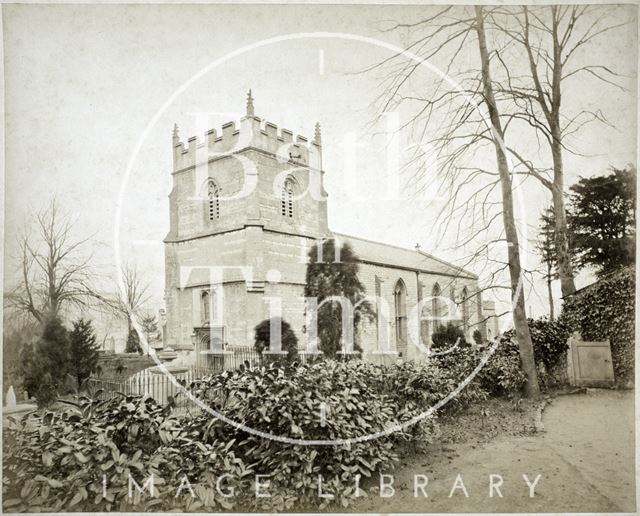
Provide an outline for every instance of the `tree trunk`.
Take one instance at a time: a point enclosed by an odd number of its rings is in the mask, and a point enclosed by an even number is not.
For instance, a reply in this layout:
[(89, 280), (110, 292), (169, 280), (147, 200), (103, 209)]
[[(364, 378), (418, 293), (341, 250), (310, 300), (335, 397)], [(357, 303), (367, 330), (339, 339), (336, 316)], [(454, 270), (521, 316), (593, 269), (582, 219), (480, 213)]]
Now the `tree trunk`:
[(508, 261), (512, 296), (514, 322), (522, 367), (527, 378), (525, 393), (529, 398), (539, 395), (539, 387), (531, 337), (527, 321), (524, 299), (517, 230), (514, 217), (512, 183), (503, 144), (503, 132), (491, 81), (489, 57), (486, 42), (482, 6), (475, 6), (476, 20), (476, 25), (481, 63), (484, 98), (489, 114), (493, 132), (493, 138), (499, 172), (503, 205), (503, 218), (508, 248)]
[(554, 321), (554, 305), (552, 292), (552, 288), (551, 271), (549, 271), (549, 275), (547, 281), (548, 294), (549, 310), (549, 315), (550, 321)]
[(561, 99), (562, 95), (561, 84), (563, 71), (562, 60), (562, 48), (559, 40), (558, 29), (559, 22), (557, 11), (557, 6), (552, 6), (553, 18), (552, 34), (553, 38), (553, 67), (551, 111), (549, 115), (549, 124), (551, 131), (551, 145), (554, 173), (554, 178), (552, 191), (553, 205), (555, 220), (555, 240), (559, 277), (561, 284), (562, 297), (575, 293), (575, 286), (567, 235), (568, 235), (564, 197), (564, 177), (562, 153), (562, 135), (560, 117)]
[(558, 267), (558, 273), (561, 284), (562, 297), (569, 296), (575, 292), (575, 288), (574, 277), (567, 235), (568, 233), (566, 213), (563, 193), (564, 189), (562, 154), (560, 139), (559, 130), (554, 130), (552, 146), (553, 150), (554, 182), (552, 192), (555, 223), (555, 242), (556, 256)]

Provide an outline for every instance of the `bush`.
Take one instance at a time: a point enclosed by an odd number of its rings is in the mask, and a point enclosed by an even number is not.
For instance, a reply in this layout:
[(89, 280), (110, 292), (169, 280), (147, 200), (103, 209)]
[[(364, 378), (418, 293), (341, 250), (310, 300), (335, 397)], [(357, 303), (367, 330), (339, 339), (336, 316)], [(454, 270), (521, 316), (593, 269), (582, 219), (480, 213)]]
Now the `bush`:
[(457, 325), (449, 322), (445, 325), (439, 325), (431, 336), (433, 350), (437, 350), (449, 348), (457, 344), (460, 347), (464, 347), (468, 345), (463, 330)]
[[(70, 511), (154, 511), (175, 509), (217, 511), (232, 508), (236, 499), (224, 499), (214, 495), (215, 482), (210, 479), (228, 473), (232, 484), (245, 481), (250, 469), (237, 459), (224, 442), (204, 444), (194, 441), (187, 428), (182, 428), (178, 419), (167, 415), (165, 410), (148, 397), (123, 396), (104, 402), (83, 398), (77, 406), (55, 414), (51, 412), (28, 417), (24, 421), (11, 423), (3, 441), (3, 507), (5, 511), (18, 512), (32, 511), (47, 512)], [(129, 498), (129, 474), (141, 486), (153, 473), (154, 481), (154, 495), (139, 493), (134, 486)], [(182, 499), (174, 496), (185, 474), (193, 485), (197, 497), (193, 499), (186, 488)], [(107, 480), (107, 496), (103, 498), (103, 474)]]
[[(298, 341), (296, 336), (290, 325), (285, 321), (278, 317), (270, 319), (264, 320), (255, 327), (254, 332), (255, 330), (254, 348), (260, 356), (264, 353), (268, 354), (270, 350), (271, 338), (271, 329), (272, 325), (278, 325), (281, 329), (281, 351), (286, 352), (286, 356), (281, 357), (287, 362), (292, 362), (296, 360), (298, 356)], [(271, 357), (275, 357), (273, 354)]]
[[(394, 427), (399, 422), (394, 415), (397, 408), (368, 384), (372, 365), (359, 362), (325, 362), (285, 370), (273, 367), (221, 373), (198, 383), (194, 393), (228, 418), (256, 430), (291, 439), (324, 440), (354, 438)], [(231, 427), (206, 415), (196, 419), (197, 438), (208, 443), (230, 438), (235, 440), (234, 449), (244, 463), (253, 464), (257, 474), (271, 474), (273, 496), (270, 500), (276, 510), (290, 510), (294, 505), (322, 503), (321, 508), (329, 503), (326, 499), (318, 500), (318, 475), (323, 475), (325, 491), (335, 493), (337, 502), (346, 507), (353, 495), (355, 476), (369, 477), (375, 471), (391, 467), (397, 460), (392, 437), (383, 437), (349, 445), (308, 446), (279, 442), (252, 434), (241, 428)], [(321, 404), (326, 401), (326, 419), (321, 423)]]
[(53, 402), (58, 394), (62, 392), (69, 367), (69, 334), (58, 318), (48, 319), (44, 325), (41, 336), (38, 341), (33, 344), (25, 346), (21, 354), (21, 370), (24, 388), (30, 396), (35, 396), (39, 406), (44, 407)]
[(70, 372), (75, 377), (79, 389), (82, 384), (93, 372), (97, 370), (99, 357), (99, 346), (96, 341), (96, 337), (90, 321), (82, 319), (74, 322), (72, 331), (70, 333)]
[[(567, 341), (570, 335), (570, 329), (564, 320), (551, 321), (544, 317), (539, 319), (528, 319), (528, 324), (530, 331), (538, 374), (539, 381), (542, 387), (549, 387), (556, 383), (562, 383), (566, 381), (566, 353), (568, 348)], [(515, 330), (511, 329), (505, 332), (502, 337), (501, 344), (508, 341), (506, 345), (514, 356), (518, 354), (518, 349)]]
[(128, 334), (125, 349), (125, 353), (135, 353), (142, 354), (142, 349), (140, 345), (140, 341), (139, 336), (137, 332), (134, 328), (130, 328)]
[(578, 331), (586, 341), (595, 341), (610, 340), (614, 372), (617, 383), (622, 385), (634, 380), (635, 339), (635, 268), (627, 268), (605, 277), (564, 300), (561, 319), (571, 331)]

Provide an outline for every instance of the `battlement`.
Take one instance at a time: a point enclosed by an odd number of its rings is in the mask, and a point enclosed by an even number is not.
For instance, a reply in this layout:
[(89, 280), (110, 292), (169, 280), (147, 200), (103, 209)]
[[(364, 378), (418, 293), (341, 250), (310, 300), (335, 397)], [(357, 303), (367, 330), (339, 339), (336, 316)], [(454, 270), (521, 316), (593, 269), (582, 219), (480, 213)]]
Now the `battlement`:
[(212, 159), (220, 158), (250, 148), (258, 149), (277, 156), (282, 160), (289, 162), (299, 167), (307, 167), (322, 170), (320, 127), (317, 123), (314, 138), (310, 142), (307, 137), (294, 133), (288, 129), (279, 127), (275, 124), (255, 116), (253, 106), (253, 99), (250, 91), (247, 102), (247, 114), (238, 121), (231, 121), (222, 125), (220, 132), (215, 129), (208, 130), (200, 140), (197, 136), (189, 137), (186, 145), (180, 140), (177, 127), (174, 127), (173, 139), (174, 171), (180, 170), (204, 163)]

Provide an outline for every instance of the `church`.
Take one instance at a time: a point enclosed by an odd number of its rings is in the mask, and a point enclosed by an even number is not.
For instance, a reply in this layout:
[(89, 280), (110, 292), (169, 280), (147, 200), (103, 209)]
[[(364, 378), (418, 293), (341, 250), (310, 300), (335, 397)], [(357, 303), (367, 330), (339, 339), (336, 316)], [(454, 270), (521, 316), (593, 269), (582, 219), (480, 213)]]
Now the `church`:
[[(177, 351), (181, 363), (201, 365), (202, 351), (215, 344), (214, 349), (228, 352), (253, 347), (255, 325), (273, 315), (274, 305), (297, 334), (300, 350), (307, 347), (305, 304), (303, 297), (308, 250), (321, 239), (334, 238), (342, 245), (349, 244), (358, 257), (360, 278), (368, 296), (376, 296), (380, 301), (375, 304), (376, 320), (364, 322), (358, 332), (364, 358), (376, 359), (382, 334), (395, 358), (420, 359), (424, 354), (411, 338), (419, 332), (422, 342), (428, 342), (435, 326), (455, 319), (469, 339), (476, 328), (486, 334), (477, 276), (417, 249), (408, 249), (330, 231), (327, 220), (327, 196), (323, 186), (323, 170), (321, 132), (318, 124), (311, 140), (256, 116), (251, 91), (247, 98), (245, 117), (222, 125), (221, 131), (209, 130), (200, 141), (194, 136), (182, 143), (175, 125), (173, 136), (173, 187), (169, 196), (170, 228), (165, 240), (165, 293), (166, 313), (165, 346)], [(412, 320), (418, 321), (412, 334), (410, 325)]]

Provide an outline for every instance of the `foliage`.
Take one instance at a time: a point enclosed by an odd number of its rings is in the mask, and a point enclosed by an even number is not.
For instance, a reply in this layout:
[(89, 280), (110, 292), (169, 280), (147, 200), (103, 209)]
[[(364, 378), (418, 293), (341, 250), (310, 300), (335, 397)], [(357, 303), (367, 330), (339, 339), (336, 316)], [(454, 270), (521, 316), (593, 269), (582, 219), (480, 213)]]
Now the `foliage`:
[(365, 319), (373, 319), (374, 315), (371, 305), (365, 298), (365, 289), (358, 277), (359, 266), (357, 257), (349, 244), (340, 245), (338, 240), (330, 239), (312, 247), (308, 254), (309, 260), (306, 272), (306, 282), (304, 292), (305, 298), (316, 298), (319, 306), (317, 316), (319, 348), (327, 357), (334, 357), (341, 348), (342, 334), (342, 312), (340, 302), (327, 299), (336, 295), (347, 299), (353, 308), (354, 348), (358, 351), (358, 330), (361, 322)]
[[(377, 365), (357, 360), (346, 362), (328, 360), (303, 366), (247, 368), (237, 371), (227, 371), (192, 383), (191, 392), (232, 421), (242, 422), (242, 426), (232, 426), (202, 411), (193, 416), (175, 416), (148, 397), (121, 395), (105, 402), (83, 397), (59, 414), (47, 412), (11, 424), (5, 435), (3, 501), (5, 510), (13, 512), (36, 511), (189, 511), (212, 512), (236, 509), (265, 511), (338, 506), (347, 507), (354, 497), (356, 476), (370, 477), (377, 472), (388, 472), (399, 459), (394, 447), (400, 442), (415, 444), (432, 442), (438, 435), (437, 417), (442, 413), (454, 412), (486, 397), (486, 391), (474, 381), (435, 413), (400, 430), (398, 424), (411, 422), (450, 394), (483, 354), (473, 347), (456, 350), (467, 358), (453, 361), (450, 368), (439, 368), (435, 362), (405, 362), (389, 365)], [(391, 433), (368, 441), (329, 446), (307, 446), (274, 440), (249, 432), (246, 427), (282, 438), (323, 440), (354, 438), (391, 429)], [(255, 474), (269, 475), (271, 498), (255, 498)], [(129, 472), (140, 487), (153, 474), (155, 496), (133, 490), (129, 497)], [(234, 489), (236, 497), (224, 498), (216, 490), (216, 480), (222, 475), (228, 475), (225, 490)], [(318, 497), (318, 475), (323, 476), (323, 491), (336, 495), (334, 500)], [(174, 496), (186, 476), (196, 496), (192, 497), (186, 488), (179, 497)], [(107, 475), (107, 496), (103, 498), (103, 475)], [(320, 403), (325, 403), (326, 418), (322, 419)]]
[(635, 341), (635, 268), (626, 268), (602, 278), (595, 283), (579, 291), (569, 298), (565, 299), (561, 316), (564, 324), (572, 331), (578, 331), (583, 339), (597, 341), (610, 339), (613, 365), (616, 381), (620, 384), (625, 384), (634, 379)]
[(254, 348), (258, 354), (262, 355), (266, 351), (267, 355), (270, 351), (271, 337), (271, 329), (272, 325), (279, 326), (281, 334), (280, 335), (281, 339), (280, 346), (281, 351), (286, 353), (286, 362), (293, 362), (298, 356), (298, 341), (296, 336), (290, 325), (279, 317), (264, 320), (255, 327), (255, 333)]
[(147, 345), (151, 345), (151, 340), (157, 338), (158, 331), (159, 331), (157, 319), (152, 313), (141, 318), (141, 325), (143, 329), (147, 341)]
[(35, 396), (40, 406), (47, 406), (53, 401), (63, 388), (66, 375), (69, 370), (69, 334), (58, 318), (52, 318), (47, 320), (43, 327), (42, 334), (37, 342), (24, 347), (21, 356), (21, 371), (25, 389), (30, 396)]
[[(171, 416), (150, 397), (123, 396), (106, 401), (98, 401), (83, 397), (78, 404), (59, 413), (46, 412), (42, 415), (31, 416), (22, 422), (12, 422), (5, 434), (3, 453), (4, 460), (3, 505), (4, 511), (19, 512), (29, 511), (54, 512), (73, 510), (106, 512), (111, 511), (152, 511), (177, 509), (215, 511), (232, 508), (233, 500), (214, 496), (215, 478), (226, 473), (231, 475), (231, 483), (244, 480), (251, 469), (237, 460), (227, 444), (221, 442), (204, 444), (193, 440), (188, 427), (183, 428), (178, 419)], [(129, 474), (140, 487), (153, 474), (153, 495), (138, 492), (133, 486), (130, 497)], [(187, 489), (183, 491), (187, 496), (176, 497), (177, 489), (185, 475), (193, 485), (197, 498), (191, 498)], [(107, 483), (106, 497), (103, 496), (103, 474)]]
[[(222, 373), (200, 382), (195, 390), (196, 394), (230, 419), (256, 430), (291, 439), (348, 439), (380, 431), (398, 424), (394, 414), (396, 408), (370, 386), (368, 372), (371, 366), (358, 361), (339, 362), (329, 361), (284, 370), (274, 367)], [(355, 475), (369, 477), (374, 471), (392, 466), (397, 459), (391, 437), (382, 437), (368, 441), (340, 446), (306, 446), (276, 441), (249, 433), (242, 427), (229, 427), (206, 415), (196, 419), (195, 427), (201, 429), (198, 438), (207, 443), (230, 438), (235, 439), (234, 449), (245, 463), (254, 464), (257, 474), (271, 474), (274, 507), (279, 510), (292, 509), (294, 502), (311, 503), (318, 500), (317, 476), (322, 474), (326, 491), (334, 491), (338, 502), (346, 506), (354, 491)], [(321, 421), (321, 403), (326, 403), (326, 420)], [(323, 499), (321, 508), (329, 501)]]
[(73, 322), (73, 328), (69, 336), (70, 346), (69, 363), (70, 373), (76, 378), (79, 389), (84, 381), (97, 369), (99, 356), (99, 346), (96, 341), (96, 336), (90, 321), (82, 319)]
[(130, 328), (128, 333), (125, 350), (125, 353), (137, 353), (142, 354), (142, 348), (141, 348), (139, 336), (137, 332), (134, 328)]
[(462, 347), (468, 346), (463, 330), (459, 326), (449, 321), (446, 325), (439, 325), (433, 333), (431, 337), (433, 350), (439, 350), (451, 347), (455, 345)]
[[(526, 376), (521, 367), (517, 342), (503, 336), (496, 349), (486, 363), (478, 372), (474, 381), (485, 393), (495, 396), (514, 396), (520, 393), (526, 382)], [(457, 348), (441, 355), (437, 355), (432, 358), (441, 370), (450, 371), (455, 382), (459, 383), (468, 377), (480, 363), (482, 358), (489, 348), (467, 347), (465, 348)]]
[(485, 341), (484, 337), (482, 333), (479, 329), (475, 329), (472, 335), (473, 341), (474, 339), (475, 344), (480, 345), (484, 343)]
[(579, 266), (591, 265), (597, 269), (599, 273), (607, 273), (619, 267), (635, 264), (635, 194), (636, 167), (630, 166), (622, 170), (612, 168), (612, 173), (606, 176), (583, 178), (570, 187), (571, 196), (568, 222), (571, 230), (573, 251), (576, 255)]

